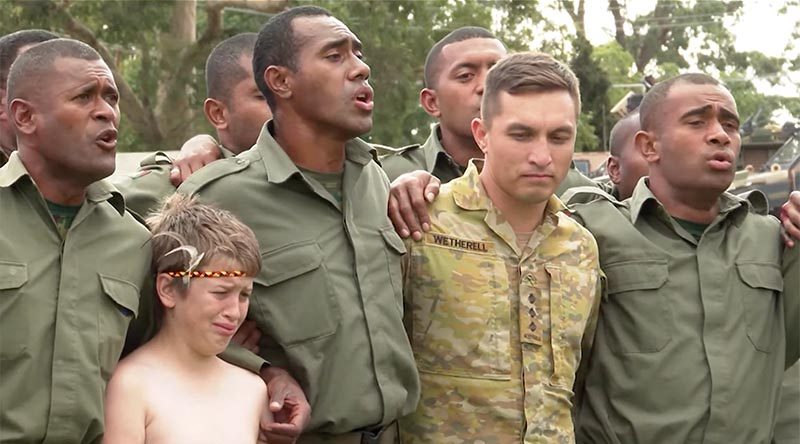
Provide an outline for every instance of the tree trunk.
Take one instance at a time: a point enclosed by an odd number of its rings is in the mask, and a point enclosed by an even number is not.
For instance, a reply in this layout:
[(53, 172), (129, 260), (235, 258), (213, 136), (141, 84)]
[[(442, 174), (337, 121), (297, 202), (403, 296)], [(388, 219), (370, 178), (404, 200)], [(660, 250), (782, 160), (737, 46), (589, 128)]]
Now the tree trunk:
[(160, 83), (156, 108), (156, 115), (164, 134), (164, 146), (152, 148), (175, 149), (186, 139), (190, 124), (194, 116), (188, 100), (191, 71), (183, 72), (179, 69), (183, 54), (192, 48), (196, 40), (196, 16), (197, 0), (173, 0), (173, 5), (170, 30), (166, 35), (162, 36), (161, 63), (166, 66), (170, 77)]

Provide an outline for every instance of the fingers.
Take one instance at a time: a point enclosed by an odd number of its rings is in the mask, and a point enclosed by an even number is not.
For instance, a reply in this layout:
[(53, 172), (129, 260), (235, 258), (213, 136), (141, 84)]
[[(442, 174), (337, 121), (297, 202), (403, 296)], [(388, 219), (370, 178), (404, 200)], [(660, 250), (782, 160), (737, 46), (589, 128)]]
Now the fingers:
[(395, 194), (398, 206), (398, 210), (400, 217), (406, 225), (408, 231), (413, 239), (417, 240), (421, 239), (421, 224), (417, 218), (413, 203), (413, 195), (421, 196), (423, 192), (422, 188), (417, 181), (409, 181), (401, 183)]
[(431, 180), (425, 188), (425, 197), (428, 203), (432, 203), (439, 194), (440, 185), (441, 181), (432, 175)]
[(800, 240), (800, 196), (798, 196), (793, 192), (789, 200), (782, 206), (780, 216), (783, 229), (783, 233), (784, 243), (790, 248), (795, 245), (795, 240)]
[(408, 238), (410, 234), (410, 231), (404, 220), (400, 213), (398, 199), (392, 191), (389, 196), (388, 209), (388, 215), (397, 233), (403, 238)]
[(243, 347), (256, 354), (259, 352), (259, 344), (261, 333), (254, 321), (250, 320), (245, 320), (231, 339), (231, 341)]

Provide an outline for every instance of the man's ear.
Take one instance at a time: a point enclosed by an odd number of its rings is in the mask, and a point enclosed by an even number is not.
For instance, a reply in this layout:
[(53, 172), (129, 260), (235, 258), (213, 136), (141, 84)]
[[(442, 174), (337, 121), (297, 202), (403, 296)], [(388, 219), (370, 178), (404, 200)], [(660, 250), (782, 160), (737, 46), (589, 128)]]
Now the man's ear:
[(211, 98), (207, 98), (204, 103), (204, 113), (208, 121), (218, 130), (224, 130), (228, 127), (227, 116), (227, 108), (221, 101)]
[(419, 100), (420, 104), (427, 114), (437, 119), (439, 119), (441, 115), (438, 104), (438, 97), (436, 91), (432, 89), (428, 88), (424, 88), (420, 93)]
[(487, 154), (488, 140), (488, 129), (484, 120), (480, 118), (474, 118), (471, 123), (471, 129), (474, 139), (485, 156)]
[(292, 85), (291, 72), (288, 67), (271, 65), (265, 71), (264, 76), (264, 80), (267, 86), (275, 96), (287, 99), (292, 96)]
[(12, 101), (9, 108), (10, 112), (9, 119), (12, 124), (20, 133), (28, 135), (35, 133), (37, 123), (35, 109), (31, 103), (23, 99), (17, 98)]
[(635, 144), (637, 151), (638, 149), (648, 163), (657, 163), (660, 159), (659, 143), (652, 132), (645, 131), (641, 130), (636, 133), (635, 138)]
[(161, 304), (166, 308), (174, 308), (178, 297), (179, 297), (180, 285), (179, 283), (173, 283), (174, 279), (181, 279), (179, 278), (174, 278), (164, 273), (158, 273), (156, 280), (156, 291)]
[(612, 183), (617, 185), (621, 182), (620, 169), (619, 159), (615, 156), (609, 156), (606, 167), (608, 175)]

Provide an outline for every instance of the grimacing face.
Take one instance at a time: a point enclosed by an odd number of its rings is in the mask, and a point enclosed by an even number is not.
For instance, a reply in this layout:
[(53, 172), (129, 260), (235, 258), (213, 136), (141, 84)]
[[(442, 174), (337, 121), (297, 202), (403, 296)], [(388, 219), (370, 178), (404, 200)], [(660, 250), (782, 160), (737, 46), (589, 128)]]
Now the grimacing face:
[[(177, 295), (171, 299), (173, 306), (168, 308), (167, 315), (174, 328), (185, 333), (184, 337), (195, 351), (206, 356), (213, 356), (224, 351), (234, 334), (245, 319), (249, 306), (249, 298), (252, 292), (253, 284), (253, 277), (223, 277), (217, 278), (199, 277), (190, 279), (189, 286), (180, 293), (177, 286), (172, 286)], [(197, 271), (235, 270), (240, 268), (235, 262), (223, 259), (214, 259)]]
[(486, 188), (498, 191), (501, 199), (522, 204), (533, 204), (546, 202), (555, 191), (568, 172), (573, 154), (577, 125), (576, 106), (568, 91), (555, 91), (512, 94), (503, 91), (498, 94), (495, 114), (488, 119), (476, 119), (473, 123), (473, 133), (485, 155), (485, 163), (480, 176)]

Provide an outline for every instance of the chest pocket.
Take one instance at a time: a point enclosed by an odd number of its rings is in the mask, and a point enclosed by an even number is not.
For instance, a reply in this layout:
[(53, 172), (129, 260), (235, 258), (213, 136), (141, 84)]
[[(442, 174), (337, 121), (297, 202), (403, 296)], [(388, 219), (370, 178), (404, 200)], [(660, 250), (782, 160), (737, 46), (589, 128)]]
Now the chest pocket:
[(336, 332), (340, 319), (340, 314), (324, 264), (322, 251), (315, 241), (307, 241), (286, 246), (262, 255), (262, 271), (255, 280), (255, 284), (265, 288), (254, 290), (256, 310), (253, 315), (259, 326), (271, 335), (282, 346), (289, 347), (307, 341), (332, 335)]
[(781, 309), (779, 302), (778, 294), (783, 291), (783, 280), (781, 271), (777, 264), (770, 263), (737, 261), (736, 268), (742, 284), (739, 292), (742, 296), (742, 301), (748, 337), (756, 350), (767, 353), (771, 351), (778, 335), (777, 330), (781, 328)]
[(98, 308), (98, 349), (100, 366), (103, 379), (107, 382), (120, 356), (129, 324), (138, 313), (140, 299), (140, 291), (137, 286), (123, 279), (100, 274), (99, 276), (104, 294)]
[(607, 277), (608, 297), (601, 305), (601, 322), (609, 347), (616, 353), (655, 353), (661, 351), (672, 339), (672, 322), (670, 309), (665, 297), (659, 296), (659, 291), (667, 281), (668, 269), (666, 260), (633, 260), (606, 265), (602, 268)]
[(28, 281), (27, 266), (21, 263), (0, 262), (0, 320), (0, 359), (5, 360), (14, 359), (27, 351), (29, 347), (29, 317), (34, 314), (29, 312), (30, 308), (23, 305), (24, 301), (21, 289)]
[(410, 286), (412, 290), (411, 305), (412, 343), (419, 370), (423, 372), (480, 379), (509, 380), (511, 371), (510, 340), (510, 307), (507, 296), (509, 289), (508, 275), (503, 262), (491, 256), (432, 246), (420, 246), (418, 250), (412, 252)]

